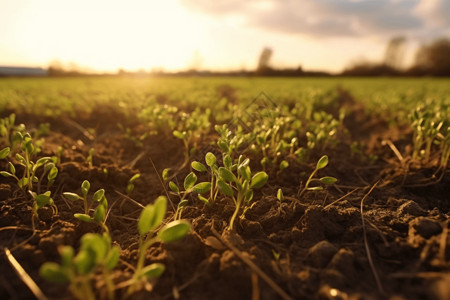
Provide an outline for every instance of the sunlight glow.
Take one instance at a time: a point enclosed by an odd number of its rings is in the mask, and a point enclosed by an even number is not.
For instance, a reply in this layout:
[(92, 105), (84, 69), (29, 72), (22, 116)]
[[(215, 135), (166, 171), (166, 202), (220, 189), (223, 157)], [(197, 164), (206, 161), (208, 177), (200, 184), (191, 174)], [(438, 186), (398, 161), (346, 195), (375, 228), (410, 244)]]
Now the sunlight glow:
[[(15, 50), (16, 60), (37, 61), (45, 65), (54, 58), (66, 62), (75, 62), (82, 66), (87, 66), (104, 71), (112, 71), (118, 68), (133, 69), (159, 67), (163, 67), (167, 70), (185, 68), (197, 47), (202, 44), (202, 27), (195, 17), (189, 14), (179, 6), (177, 0), (153, 1), (82, 1), (72, 2), (53, 0), (37, 1), (23, 1), (21, 8), (17, 13), (17, 18), (13, 18), (8, 22), (9, 30), (8, 43), (3, 43), (0, 39), (0, 46), (6, 46)], [(28, 57), (23, 57), (23, 52)]]

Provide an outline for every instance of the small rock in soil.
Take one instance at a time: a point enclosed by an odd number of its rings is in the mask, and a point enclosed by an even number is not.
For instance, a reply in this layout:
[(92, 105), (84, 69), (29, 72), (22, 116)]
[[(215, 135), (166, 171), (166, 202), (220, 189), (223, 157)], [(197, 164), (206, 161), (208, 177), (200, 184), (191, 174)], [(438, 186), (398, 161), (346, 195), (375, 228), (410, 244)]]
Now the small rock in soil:
[(408, 201), (401, 205), (397, 210), (397, 216), (401, 216), (407, 214), (418, 217), (419, 216), (424, 216), (426, 213), (426, 211), (415, 202), (411, 200), (408, 200)]
[(326, 266), (330, 261), (333, 256), (337, 253), (338, 249), (334, 245), (329, 242), (325, 240), (323, 240), (315, 245), (309, 249), (308, 255), (308, 259), (310, 263), (313, 267), (322, 268)]
[(431, 219), (422, 217), (418, 217), (413, 220), (409, 223), (409, 233), (410, 237), (416, 233), (423, 237), (427, 239), (442, 232), (442, 228), (440, 224), (437, 222)]
[(355, 255), (353, 251), (349, 249), (342, 248), (335, 254), (330, 262), (327, 267), (328, 270), (335, 270), (344, 275), (348, 280), (352, 280), (357, 278), (355, 264)]

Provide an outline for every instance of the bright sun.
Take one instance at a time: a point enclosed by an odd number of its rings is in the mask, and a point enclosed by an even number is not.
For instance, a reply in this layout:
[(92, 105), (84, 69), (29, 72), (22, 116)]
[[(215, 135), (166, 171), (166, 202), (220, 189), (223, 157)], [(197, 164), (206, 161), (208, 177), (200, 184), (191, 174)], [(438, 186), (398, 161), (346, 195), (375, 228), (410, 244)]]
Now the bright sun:
[(154, 1), (137, 0), (127, 1), (77, 1), (70, 2), (55, 0), (44, 0), (40, 2), (31, 2), (24, 4), (17, 17), (8, 24), (13, 27), (12, 42), (17, 50), (16, 55), (25, 54), (29, 60), (40, 61), (45, 64), (55, 57), (64, 62), (73, 61), (82, 66), (89, 66), (99, 70), (108, 71), (113, 71), (119, 68), (131, 69), (163, 67), (167, 70), (186, 68), (197, 49), (202, 46), (204, 34), (201, 22), (182, 8), (176, 0)]

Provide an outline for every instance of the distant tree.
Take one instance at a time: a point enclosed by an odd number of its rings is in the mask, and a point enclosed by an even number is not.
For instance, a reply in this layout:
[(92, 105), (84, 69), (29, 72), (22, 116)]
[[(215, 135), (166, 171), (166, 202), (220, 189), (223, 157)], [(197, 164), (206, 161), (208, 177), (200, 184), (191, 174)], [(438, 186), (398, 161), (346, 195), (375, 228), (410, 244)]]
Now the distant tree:
[(385, 54), (384, 63), (387, 66), (391, 68), (397, 69), (401, 69), (402, 68), (405, 51), (405, 44), (406, 40), (404, 36), (399, 36), (391, 39), (388, 44), (386, 50)]
[(415, 65), (412, 69), (411, 73), (412, 72), (437, 76), (450, 76), (450, 39), (446, 38), (440, 38), (427, 45), (422, 45), (419, 49), (416, 54)]
[(273, 51), (269, 48), (267, 48), (267, 47), (263, 49), (259, 57), (257, 69), (257, 73), (265, 73), (271, 69), (270, 66), (270, 59), (272, 55)]
[(65, 72), (65, 68), (64, 68), (62, 63), (58, 60), (57, 59), (53, 59), (49, 64), (48, 70), (48, 74), (51, 76), (59, 76)]

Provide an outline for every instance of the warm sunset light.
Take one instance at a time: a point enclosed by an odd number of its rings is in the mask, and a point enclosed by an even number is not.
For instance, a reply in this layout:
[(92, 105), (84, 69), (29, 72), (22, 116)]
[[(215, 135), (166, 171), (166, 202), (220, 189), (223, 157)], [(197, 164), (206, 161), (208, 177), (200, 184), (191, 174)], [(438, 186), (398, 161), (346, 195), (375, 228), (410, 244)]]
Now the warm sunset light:
[(54, 60), (100, 71), (115, 71), (120, 68), (131, 69), (151, 69), (178, 70), (196, 67), (215, 70), (252, 69), (256, 66), (258, 55), (265, 46), (273, 49), (273, 64), (280, 67), (296, 67), (300, 65), (304, 68), (339, 71), (351, 62), (366, 60), (382, 60), (388, 40), (396, 36), (405, 36), (407, 50), (403, 63), (410, 63), (419, 44), (450, 33), (450, 6), (448, 0), (406, 1), (402, 0), (320, 1), (209, 1), (179, 0), (153, 1), (149, 0), (115, 1), (86, 1), (30, 0), (8, 1), (2, 0), (0, 13), (0, 65), (29, 65), (45, 67)]
[(142, 299), (222, 300), (409, 299), (450, 299), (450, 199), (450, 0), (0, 0), (0, 299), (38, 299), (117, 300)]

